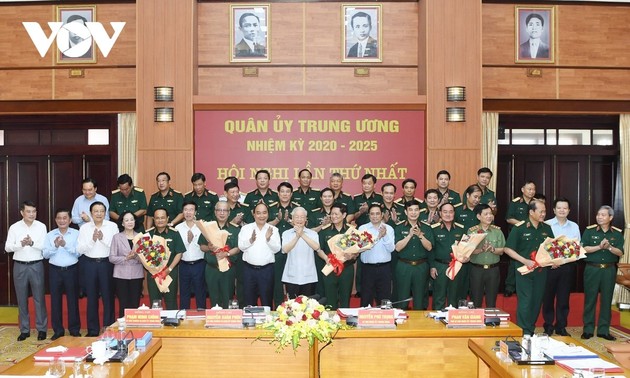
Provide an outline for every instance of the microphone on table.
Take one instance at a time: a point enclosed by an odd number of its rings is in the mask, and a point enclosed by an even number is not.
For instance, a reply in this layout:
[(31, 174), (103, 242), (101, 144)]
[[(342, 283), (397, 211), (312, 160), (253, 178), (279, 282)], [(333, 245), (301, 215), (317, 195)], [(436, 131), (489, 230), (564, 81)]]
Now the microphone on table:
[(387, 303), (385, 305), (381, 304), (381, 309), (391, 309), (394, 304), (406, 303), (412, 301), (414, 297), (410, 297), (405, 299), (393, 302)]

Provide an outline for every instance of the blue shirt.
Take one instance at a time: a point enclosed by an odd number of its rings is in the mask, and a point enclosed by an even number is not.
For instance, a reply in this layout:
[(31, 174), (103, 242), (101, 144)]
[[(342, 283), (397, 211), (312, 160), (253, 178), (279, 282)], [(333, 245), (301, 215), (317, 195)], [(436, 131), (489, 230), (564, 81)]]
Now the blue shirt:
[[(72, 228), (68, 228), (65, 234), (62, 234), (58, 228), (47, 233), (44, 244), (43, 257), (49, 259), (50, 264), (60, 267), (66, 267), (77, 263), (79, 254), (77, 251), (77, 242), (79, 234), (78, 230)], [(62, 236), (66, 243), (64, 247), (55, 247), (54, 241), (58, 236)]]
[(358, 231), (366, 231), (372, 235), (373, 240), (377, 240), (379, 233), (379, 229), (382, 224), (386, 229), (386, 233), (382, 238), (377, 241), (371, 249), (361, 253), (360, 256), (362, 262), (368, 264), (373, 264), (389, 262), (391, 261), (391, 254), (394, 250), (395, 246), (394, 239), (395, 241), (394, 232), (392, 227), (382, 222), (376, 227), (370, 222), (359, 227)]
[(555, 217), (544, 222), (551, 226), (552, 230), (553, 230), (554, 236), (558, 237), (563, 235), (571, 239), (577, 240), (578, 242), (581, 240), (581, 236), (580, 232), (579, 227), (576, 223), (567, 219), (564, 225), (560, 225), (557, 218)]
[(84, 222), (81, 217), (81, 213), (84, 212), (90, 217), (90, 220), (92, 220), (91, 216), (90, 209), (91, 204), (98, 201), (103, 203), (105, 206), (105, 219), (109, 221), (109, 203), (106, 197), (97, 193), (94, 198), (88, 199), (83, 195), (76, 198), (73, 205), (71, 213), (72, 219), (72, 223), (76, 224), (80, 226), (89, 222)]

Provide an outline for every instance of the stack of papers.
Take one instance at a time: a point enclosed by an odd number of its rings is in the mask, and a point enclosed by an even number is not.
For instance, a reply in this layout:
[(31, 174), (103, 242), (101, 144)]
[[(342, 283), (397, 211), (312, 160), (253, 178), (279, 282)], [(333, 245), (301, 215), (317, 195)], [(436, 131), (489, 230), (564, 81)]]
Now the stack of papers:
[(556, 364), (567, 370), (572, 373), (576, 370), (587, 370), (591, 368), (604, 368), (607, 373), (623, 373), (624, 371), (621, 367), (597, 357), (598, 358), (570, 359), (556, 361)]
[(548, 346), (544, 352), (547, 356), (555, 360), (575, 359), (596, 358), (600, 357), (596, 353), (592, 352), (581, 346), (569, 345), (563, 342), (550, 338)]
[[(373, 307), (367, 306), (369, 307), (353, 308), (340, 308), (336, 311), (340, 317), (345, 318), (349, 316), (353, 316), (358, 317), (359, 310), (371, 309), (376, 310), (381, 309), (377, 307)], [(394, 318), (397, 320), (403, 319), (408, 319), (408, 314), (403, 310), (394, 308)]]

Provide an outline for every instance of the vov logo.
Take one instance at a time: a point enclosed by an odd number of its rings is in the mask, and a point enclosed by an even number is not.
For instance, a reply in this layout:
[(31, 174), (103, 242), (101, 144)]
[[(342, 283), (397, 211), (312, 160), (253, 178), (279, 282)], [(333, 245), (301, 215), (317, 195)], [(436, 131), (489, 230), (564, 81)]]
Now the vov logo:
[(22, 23), (38, 51), (41, 57), (45, 56), (53, 42), (56, 39), (58, 49), (67, 57), (72, 58), (77, 58), (81, 57), (89, 51), (92, 46), (92, 41), (94, 41), (104, 57), (107, 57), (127, 22), (109, 22), (114, 31), (112, 37), (109, 36), (103, 26), (100, 22), (69, 22), (64, 24), (63, 22), (48, 22), (51, 32), (48, 37), (38, 22), (24, 22)]

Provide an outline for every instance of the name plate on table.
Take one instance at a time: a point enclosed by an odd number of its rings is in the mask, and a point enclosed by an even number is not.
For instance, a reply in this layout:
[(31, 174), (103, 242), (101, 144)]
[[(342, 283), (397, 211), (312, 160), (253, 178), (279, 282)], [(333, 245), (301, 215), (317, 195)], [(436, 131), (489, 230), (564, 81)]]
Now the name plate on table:
[(363, 328), (395, 328), (395, 319), (394, 315), (395, 311), (393, 309), (389, 310), (373, 309), (360, 309), (358, 312), (358, 327)]
[(447, 318), (447, 328), (485, 328), (485, 320), (484, 309), (452, 309), (448, 311)]
[(210, 328), (243, 328), (243, 311), (240, 309), (220, 309), (222, 310), (206, 309), (206, 320), (205, 327)]
[(159, 309), (125, 309), (125, 322), (127, 327), (161, 327), (161, 317)]

